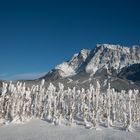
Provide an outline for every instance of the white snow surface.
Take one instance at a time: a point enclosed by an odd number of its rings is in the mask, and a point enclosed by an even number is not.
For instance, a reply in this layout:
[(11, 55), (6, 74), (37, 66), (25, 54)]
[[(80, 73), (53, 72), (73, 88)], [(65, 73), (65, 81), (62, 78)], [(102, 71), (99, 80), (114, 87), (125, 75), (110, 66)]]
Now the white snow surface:
[(115, 129), (102, 128), (101, 132), (93, 129), (86, 129), (82, 126), (62, 126), (64, 125), (59, 126), (55, 126), (45, 121), (39, 120), (35, 119), (37, 120), (33, 120), (24, 124), (12, 124), (8, 125), (0, 126), (0, 140), (140, 140), (140, 133), (138, 132), (133, 133)]

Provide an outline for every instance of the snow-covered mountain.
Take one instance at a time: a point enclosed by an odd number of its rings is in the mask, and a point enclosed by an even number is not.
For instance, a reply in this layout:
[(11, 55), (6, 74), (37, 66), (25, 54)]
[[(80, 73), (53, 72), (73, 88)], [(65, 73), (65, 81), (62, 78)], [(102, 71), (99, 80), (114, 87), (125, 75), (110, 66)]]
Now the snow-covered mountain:
[(86, 60), (90, 53), (90, 51), (91, 50), (83, 49), (79, 52), (81, 53), (75, 54), (74, 55), (71, 60), (67, 62), (63, 62), (62, 64), (56, 66), (56, 67), (54, 68), (60, 72), (60, 76), (63, 77), (67, 77), (72, 76), (78, 73), (82, 70), (81, 67), (82, 65)]
[(64, 63), (58, 65), (53, 69), (46, 74), (43, 78), (47, 79), (48, 80), (55, 80), (60, 78), (64, 78), (73, 76), (80, 72), (84, 70), (83, 64), (84, 64), (87, 59), (88, 55), (89, 57), (90, 52), (91, 51), (87, 49), (83, 49), (78, 53), (73, 55), (73, 56), (69, 61), (63, 62)]
[[(127, 67), (134, 64), (139, 64), (140, 62), (140, 50), (139, 46), (136, 46), (128, 47), (117, 45), (103, 44), (99, 44), (92, 50), (82, 49), (78, 54), (74, 54), (74, 56), (68, 61), (58, 65), (52, 70), (43, 77), (44, 78), (47, 80), (52, 81), (63, 79), (72, 79), (84, 73), (84, 77), (85, 75), (89, 75), (90, 79), (86, 79), (90, 81), (96, 77), (95, 75), (97, 75), (100, 71), (101, 75), (99, 76), (102, 76), (103, 72), (107, 74), (106, 75), (110, 76), (116, 74), (114, 75), (118, 75), (121, 72), (122, 68)], [(77, 80), (83, 78), (79, 76), (79, 79), (77, 77)], [(108, 79), (103, 79), (106, 80)]]
[(92, 50), (90, 55), (92, 56), (89, 60), (86, 66), (85, 67), (86, 72), (89, 73), (95, 74), (96, 71), (102, 68), (105, 68), (109, 70), (112, 68), (116, 70), (118, 72), (120, 72), (123, 67), (134, 64), (135, 63), (140, 63), (140, 48), (139, 48), (135, 46), (131, 47), (132, 48), (125, 47), (118, 45), (112, 45), (104, 44), (102, 45), (97, 45), (97, 47), (93, 50)]

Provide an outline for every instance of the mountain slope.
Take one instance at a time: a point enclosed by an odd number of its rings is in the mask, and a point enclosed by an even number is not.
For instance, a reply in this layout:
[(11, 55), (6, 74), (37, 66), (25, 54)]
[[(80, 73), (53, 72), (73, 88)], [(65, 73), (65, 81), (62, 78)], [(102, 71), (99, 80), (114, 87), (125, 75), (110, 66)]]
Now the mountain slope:
[(126, 67), (124, 67), (121, 71), (118, 76), (124, 79), (130, 80), (134, 82), (140, 82), (140, 64), (133, 64), (133, 65)]

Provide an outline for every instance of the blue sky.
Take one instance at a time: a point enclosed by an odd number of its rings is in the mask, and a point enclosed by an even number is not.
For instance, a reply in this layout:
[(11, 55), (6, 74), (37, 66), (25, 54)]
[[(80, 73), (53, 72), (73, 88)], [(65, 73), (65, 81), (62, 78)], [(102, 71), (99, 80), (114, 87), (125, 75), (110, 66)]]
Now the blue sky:
[(0, 1), (0, 53), (0, 79), (18, 79), (25, 77), (29, 78), (33, 78), (35, 75), (39, 76), (50, 70), (63, 61), (68, 60), (75, 53), (79, 52), (83, 48), (93, 49), (97, 43), (106, 43), (126, 45), (130, 46), (134, 44), (140, 44), (140, 4), (139, 0), (63, 0), (52, 0), (40, 1), (42, 0), (34, 1), (28, 0), (20, 1), (16, 1)]

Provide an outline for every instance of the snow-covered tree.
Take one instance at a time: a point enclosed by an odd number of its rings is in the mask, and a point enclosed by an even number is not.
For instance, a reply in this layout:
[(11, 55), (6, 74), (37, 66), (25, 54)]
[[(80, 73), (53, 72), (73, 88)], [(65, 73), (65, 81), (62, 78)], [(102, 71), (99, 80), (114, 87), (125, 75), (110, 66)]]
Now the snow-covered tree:
[(45, 120), (48, 120), (54, 124), (61, 125), (64, 121), (68, 121), (70, 125), (81, 120), (86, 127), (92, 124), (90, 127), (93, 128), (98, 129), (100, 123), (106, 123), (108, 127), (113, 127), (119, 123), (128, 131), (133, 131), (133, 125), (140, 125), (140, 105), (139, 90), (129, 90), (129, 92), (123, 90), (120, 92), (115, 91), (115, 89), (111, 89), (110, 83), (106, 92), (102, 92), (100, 83), (98, 81), (95, 87), (92, 85), (89, 86), (89, 89), (76, 89), (75, 87), (66, 89), (62, 83), (59, 84), (57, 89), (51, 82), (47, 88), (44, 78), (38, 85), (27, 86), (26, 84), (21, 82), (13, 83), (12, 81), (8, 83), (3, 82), (1, 91), (0, 96), (0, 123), (19, 122), (27, 121), (33, 118), (37, 118)]

